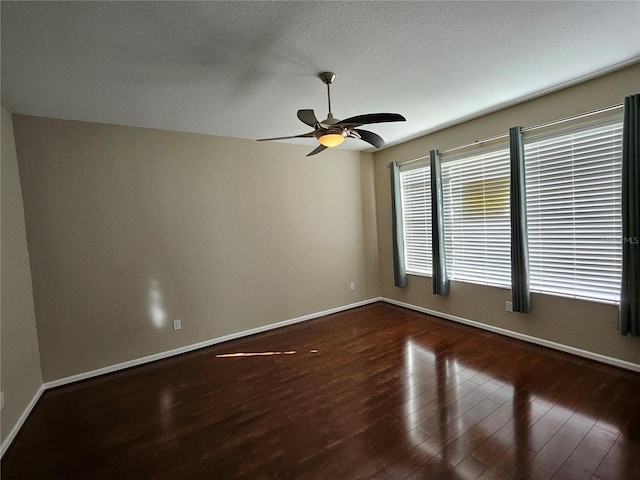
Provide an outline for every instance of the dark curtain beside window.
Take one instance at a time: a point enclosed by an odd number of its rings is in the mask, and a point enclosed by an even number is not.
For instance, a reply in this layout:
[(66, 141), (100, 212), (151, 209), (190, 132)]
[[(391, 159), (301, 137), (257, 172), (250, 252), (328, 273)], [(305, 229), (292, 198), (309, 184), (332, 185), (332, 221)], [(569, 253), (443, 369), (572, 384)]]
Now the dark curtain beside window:
[(399, 167), (397, 163), (394, 162), (389, 164), (390, 173), (391, 189), (392, 219), (392, 238), (394, 282), (396, 287), (404, 288), (407, 284), (407, 279), (404, 252), (404, 237), (402, 217), (402, 210), (401, 199)]
[(524, 153), (524, 144), (521, 127), (512, 127), (510, 131), (510, 209), (511, 231), (511, 271), (512, 307), (514, 312), (527, 313), (531, 311), (529, 283), (529, 265), (528, 242), (526, 200), (525, 168)]
[(619, 319), (619, 328), (622, 335), (640, 336), (639, 294), (640, 286), (640, 159), (640, 93), (625, 98), (624, 111), (622, 161), (622, 234), (623, 238), (622, 253), (622, 274)]
[(434, 150), (430, 150), (431, 199), (432, 221), (432, 293), (438, 295), (447, 295), (449, 292), (449, 280), (447, 275), (446, 264), (444, 233), (443, 198), (441, 168), (439, 154)]

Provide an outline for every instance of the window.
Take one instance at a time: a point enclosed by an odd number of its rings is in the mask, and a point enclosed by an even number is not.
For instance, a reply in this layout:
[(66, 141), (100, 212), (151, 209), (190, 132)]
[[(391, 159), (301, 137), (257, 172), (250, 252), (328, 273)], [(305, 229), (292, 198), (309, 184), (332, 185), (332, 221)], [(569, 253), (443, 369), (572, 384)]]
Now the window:
[[(608, 302), (619, 302), (622, 255), (621, 208), (621, 186), (622, 118), (618, 116), (537, 135), (525, 134), (525, 159), (530, 275), (531, 291)], [(453, 280), (511, 288), (510, 239), (510, 166), (508, 145), (502, 145), (461, 155), (442, 157), (443, 208), (448, 277)], [(402, 168), (400, 174), (407, 273), (423, 275), (432, 275), (430, 169), (429, 164)]]
[(618, 301), (621, 275), (621, 171), (622, 123), (620, 117), (538, 137), (525, 138), (525, 159), (531, 290), (541, 292), (606, 301)]
[(443, 204), (446, 254), (449, 279), (491, 285), (510, 287), (511, 281), (510, 258), (510, 219), (509, 198), (510, 166), (508, 145), (497, 148), (450, 158), (443, 157), (441, 162), (443, 185)]
[(432, 272), (431, 226), (430, 168), (429, 164), (401, 170), (400, 175), (401, 192), (405, 249), (405, 258), (407, 273), (431, 276)]

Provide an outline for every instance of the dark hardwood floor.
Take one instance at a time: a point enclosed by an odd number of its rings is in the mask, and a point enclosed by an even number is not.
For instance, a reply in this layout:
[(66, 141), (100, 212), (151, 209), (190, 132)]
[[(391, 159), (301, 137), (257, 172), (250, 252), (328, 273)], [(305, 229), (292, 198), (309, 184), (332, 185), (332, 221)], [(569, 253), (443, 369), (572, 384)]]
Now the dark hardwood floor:
[(316, 480), (485, 479), (640, 479), (640, 375), (382, 303), (377, 303), (46, 392), (2, 461), (2, 479), (312, 479)]

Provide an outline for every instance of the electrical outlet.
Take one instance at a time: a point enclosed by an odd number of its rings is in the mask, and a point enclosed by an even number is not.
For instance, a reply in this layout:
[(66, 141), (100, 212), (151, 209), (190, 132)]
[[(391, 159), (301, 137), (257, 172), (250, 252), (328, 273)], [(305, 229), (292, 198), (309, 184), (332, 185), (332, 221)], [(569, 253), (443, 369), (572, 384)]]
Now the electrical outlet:
[(0, 409), (2, 409), (3, 408), (5, 404), (4, 393), (3, 391), (0, 391)]
[(510, 301), (506, 301), (505, 304), (505, 308), (507, 312), (513, 312), (512, 302)]
[(173, 320), (173, 329), (176, 330), (180, 330), (181, 328), (181, 320), (179, 319), (175, 319), (177, 320)]
[(355, 282), (351, 282), (350, 284), (350, 288), (351, 290), (355, 290)]

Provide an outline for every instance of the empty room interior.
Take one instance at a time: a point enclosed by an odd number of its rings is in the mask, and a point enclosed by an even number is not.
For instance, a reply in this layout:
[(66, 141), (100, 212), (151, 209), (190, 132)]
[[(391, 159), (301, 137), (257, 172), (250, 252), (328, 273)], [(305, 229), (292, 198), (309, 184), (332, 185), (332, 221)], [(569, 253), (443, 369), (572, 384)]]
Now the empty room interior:
[(1, 20), (1, 471), (3, 479), (312, 479), (316, 480), (495, 479), (640, 479), (640, 124), (640, 1), (474, 2), (25, 2), (1, 0)]

